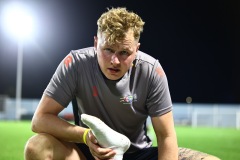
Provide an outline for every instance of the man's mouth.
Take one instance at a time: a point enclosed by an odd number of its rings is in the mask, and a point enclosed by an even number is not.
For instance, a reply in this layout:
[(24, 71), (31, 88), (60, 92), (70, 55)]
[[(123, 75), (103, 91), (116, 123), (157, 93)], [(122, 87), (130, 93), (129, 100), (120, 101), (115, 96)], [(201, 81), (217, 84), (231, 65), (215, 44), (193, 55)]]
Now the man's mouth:
[(121, 69), (112, 68), (108, 68), (109, 71), (111, 71), (109, 72), (113, 74), (119, 72), (120, 70)]

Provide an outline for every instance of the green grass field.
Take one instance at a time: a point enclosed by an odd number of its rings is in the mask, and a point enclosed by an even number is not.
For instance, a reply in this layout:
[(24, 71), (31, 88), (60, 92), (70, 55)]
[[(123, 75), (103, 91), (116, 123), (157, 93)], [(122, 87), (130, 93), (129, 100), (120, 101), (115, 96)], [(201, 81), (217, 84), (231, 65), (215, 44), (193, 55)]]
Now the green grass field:
[[(208, 153), (216, 156), (223, 160), (240, 160), (240, 130), (223, 128), (212, 128), (200, 127), (194, 128), (185, 126), (185, 127), (181, 126), (177, 126), (176, 129), (178, 140), (179, 147), (189, 148), (200, 151)], [(156, 140), (153, 140), (153, 145), (156, 146)], [(152, 128), (151, 127), (149, 133), (153, 132)], [(152, 139), (155, 139), (155, 136), (152, 136)]]
[[(179, 146), (182, 147), (192, 148), (193, 149), (202, 151), (217, 156), (223, 160), (240, 160), (240, 130), (233, 129), (211, 128), (196, 128), (177, 126), (176, 128), (178, 139)], [(0, 154), (0, 160), (23, 160), (23, 154), (24, 146), (28, 138), (32, 136), (33, 134), (30, 129), (30, 122), (28, 121), (14, 122), (16, 121), (0, 121), (0, 147), (1, 145)], [(156, 145), (155, 139), (153, 144)], [(152, 138), (154, 139), (154, 135)]]

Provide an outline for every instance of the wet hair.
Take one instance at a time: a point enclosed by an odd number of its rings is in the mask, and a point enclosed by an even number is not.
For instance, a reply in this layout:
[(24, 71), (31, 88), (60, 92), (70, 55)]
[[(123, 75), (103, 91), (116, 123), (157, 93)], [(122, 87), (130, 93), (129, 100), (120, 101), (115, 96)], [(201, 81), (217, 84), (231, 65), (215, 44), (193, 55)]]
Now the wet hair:
[(139, 41), (141, 32), (143, 31), (143, 27), (145, 23), (141, 18), (141, 17), (134, 13), (129, 11), (125, 8), (117, 7), (119, 8), (114, 8), (108, 9), (108, 11), (102, 14), (100, 18), (99, 18), (97, 22), (98, 28), (98, 34), (103, 34), (106, 38), (107, 42), (111, 44), (118, 43), (124, 38), (125, 38), (125, 34), (130, 30), (132, 30), (136, 41)]

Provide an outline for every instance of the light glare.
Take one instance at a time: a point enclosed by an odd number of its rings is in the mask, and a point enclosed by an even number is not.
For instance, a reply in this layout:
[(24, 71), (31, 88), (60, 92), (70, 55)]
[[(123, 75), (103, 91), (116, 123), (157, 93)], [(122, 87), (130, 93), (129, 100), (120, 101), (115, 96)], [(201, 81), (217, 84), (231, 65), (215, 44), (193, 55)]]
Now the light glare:
[(5, 8), (4, 13), (4, 19), (5, 29), (9, 32), (15, 37), (19, 39), (27, 38), (28, 37), (32, 34), (33, 30), (33, 21), (32, 17), (22, 5), (16, 4), (14, 5), (10, 5)]

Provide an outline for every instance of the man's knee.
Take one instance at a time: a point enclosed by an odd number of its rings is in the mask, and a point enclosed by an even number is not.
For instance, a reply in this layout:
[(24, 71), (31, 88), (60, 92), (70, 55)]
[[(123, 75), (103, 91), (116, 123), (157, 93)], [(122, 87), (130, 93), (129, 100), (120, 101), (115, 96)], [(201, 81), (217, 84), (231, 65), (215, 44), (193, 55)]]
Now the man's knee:
[(51, 154), (51, 148), (53, 148), (52, 143), (51, 145), (51, 140), (53, 137), (49, 135), (45, 134), (38, 134), (30, 138), (27, 142), (25, 146), (24, 153), (25, 160), (36, 160), (41, 159), (44, 157), (42, 156), (46, 156), (50, 159), (52, 159)]
[(194, 150), (187, 148), (185, 148), (179, 147), (179, 160), (220, 160), (220, 159), (212, 155), (210, 155), (206, 153)]
[(47, 160), (56, 159), (62, 159), (85, 160), (85, 156), (83, 154), (77, 147), (74, 143), (67, 142), (61, 141), (54, 137), (48, 134), (38, 134), (30, 138), (26, 144), (24, 153), (25, 159), (26, 160), (36, 160), (49, 159)]

